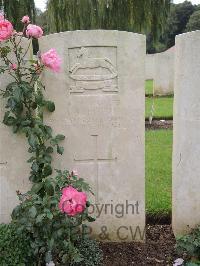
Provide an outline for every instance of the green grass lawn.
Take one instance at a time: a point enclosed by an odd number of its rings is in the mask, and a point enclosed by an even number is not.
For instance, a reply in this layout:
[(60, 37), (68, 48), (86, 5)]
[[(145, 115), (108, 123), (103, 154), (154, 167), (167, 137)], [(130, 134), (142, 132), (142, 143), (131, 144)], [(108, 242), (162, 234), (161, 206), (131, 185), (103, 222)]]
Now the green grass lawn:
[[(153, 106), (153, 118), (158, 119), (172, 119), (173, 117), (173, 96), (167, 96), (163, 97), (146, 97), (146, 113), (145, 117), (148, 118), (151, 116), (152, 112), (152, 104)], [(145, 87), (145, 94), (148, 95), (152, 95), (153, 93), (153, 80), (146, 80)]]
[(146, 133), (146, 171), (146, 205), (147, 213), (153, 215), (163, 215), (171, 213), (171, 198), (172, 176), (172, 137), (173, 135), (172, 130), (147, 130)]
[(153, 95), (153, 80), (146, 80), (145, 85), (145, 94), (149, 95)]
[(156, 98), (146, 97), (146, 112), (145, 117), (148, 118), (151, 116), (152, 104), (153, 106), (153, 118), (160, 119), (172, 119), (173, 117), (173, 97), (171, 96), (167, 97), (158, 97)]

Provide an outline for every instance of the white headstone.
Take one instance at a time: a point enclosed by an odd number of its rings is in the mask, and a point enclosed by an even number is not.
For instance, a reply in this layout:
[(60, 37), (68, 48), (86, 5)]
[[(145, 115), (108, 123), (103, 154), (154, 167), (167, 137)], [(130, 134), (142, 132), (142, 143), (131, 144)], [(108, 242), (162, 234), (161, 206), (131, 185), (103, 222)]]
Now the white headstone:
[(153, 94), (161, 96), (174, 94), (173, 93), (174, 89), (174, 47), (172, 47), (164, 52), (152, 54), (148, 54), (146, 55), (145, 70), (145, 74), (146, 80), (153, 80)]
[(168, 95), (173, 94), (174, 88), (174, 46), (166, 51), (161, 53), (157, 53), (156, 55), (155, 64), (155, 71), (154, 90), (154, 95)]
[(174, 114), (174, 136), (173, 159), (173, 224), (173, 228), (175, 235), (180, 235), (185, 233), (192, 228), (200, 224), (200, 165), (199, 161), (200, 153), (200, 86), (200, 55), (199, 51), (200, 43), (200, 31), (196, 31), (180, 35), (176, 37), (175, 62), (175, 91)]
[[(27, 192), (30, 186), (29, 179), (28, 180), (30, 169), (28, 163), (26, 162), (30, 156), (30, 155), (27, 151), (26, 137), (18, 134), (13, 134), (12, 127), (8, 127), (2, 123), (5, 111), (5, 99), (0, 98), (0, 104), (1, 108), (0, 109), (0, 223), (7, 223), (10, 221), (13, 208), (19, 203), (16, 191), (19, 191), (23, 193)], [(0, 74), (0, 86), (2, 90), (5, 90), (6, 86), (15, 80), (8, 74)], [(22, 45), (26, 50), (29, 44), (28, 39), (22, 39)], [(13, 54), (8, 57), (12, 63), (16, 63), (16, 58), (14, 54)], [(32, 52), (32, 46), (26, 56), (29, 57)], [(0, 65), (5, 65), (1, 58)], [(4, 43), (0, 44), (4, 46)]]
[[(96, 196), (92, 200), (96, 210), (100, 209), (101, 215), (92, 226), (93, 234), (100, 239), (116, 241), (124, 240), (125, 241), (142, 240), (140, 234), (144, 234), (145, 220), (144, 166), (144, 89), (145, 55), (145, 36), (125, 32), (97, 30), (95, 31), (79, 31), (54, 34), (40, 38), (40, 48), (43, 53), (54, 46), (63, 60), (61, 73), (57, 74), (47, 71), (43, 77), (46, 87), (47, 97), (56, 102), (56, 110), (49, 118), (55, 131), (66, 135), (64, 156), (59, 157), (57, 167), (72, 169), (77, 169), (81, 177), (85, 178), (93, 188)], [(104, 230), (106, 225), (106, 232), (109, 236), (104, 239)], [(97, 211), (95, 215), (99, 216)]]
[(155, 77), (155, 62), (156, 54), (146, 54), (145, 61), (145, 79), (147, 80), (151, 80), (153, 79), (154, 81)]

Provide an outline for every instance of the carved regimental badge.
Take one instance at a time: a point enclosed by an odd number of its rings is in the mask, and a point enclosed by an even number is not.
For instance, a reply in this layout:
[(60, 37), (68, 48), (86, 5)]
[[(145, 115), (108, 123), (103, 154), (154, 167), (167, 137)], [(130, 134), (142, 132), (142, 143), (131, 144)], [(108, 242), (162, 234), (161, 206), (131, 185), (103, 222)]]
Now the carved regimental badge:
[(118, 92), (117, 76), (118, 76), (116, 63), (116, 47), (83, 47), (79, 48), (73, 48), (69, 49), (69, 59), (70, 63), (69, 66), (70, 88), (70, 93), (84, 93), (88, 94), (105, 92), (109, 92), (114, 93)]

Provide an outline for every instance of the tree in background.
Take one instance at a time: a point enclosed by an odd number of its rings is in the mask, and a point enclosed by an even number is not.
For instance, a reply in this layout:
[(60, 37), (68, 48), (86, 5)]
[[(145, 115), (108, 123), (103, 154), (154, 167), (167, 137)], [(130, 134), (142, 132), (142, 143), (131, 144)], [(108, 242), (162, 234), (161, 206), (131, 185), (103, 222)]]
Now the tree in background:
[(20, 31), (22, 26), (20, 21), (21, 19), (24, 15), (28, 15), (33, 23), (35, 19), (35, 5), (34, 0), (0, 0), (0, 8), (4, 13), (7, 18), (11, 21), (14, 26), (15, 29)]
[(170, 5), (171, 0), (96, 0), (48, 0), (47, 4), (48, 26), (50, 32), (58, 32), (62, 31), (82, 29), (86, 30), (91, 29), (108, 29), (123, 30), (135, 32), (151, 32), (154, 38), (158, 37), (163, 30), (163, 26), (166, 20)]
[(165, 47), (168, 48), (172, 47), (175, 43), (175, 36), (179, 34), (181, 34), (185, 32), (186, 26), (188, 22), (191, 15), (192, 15), (195, 10), (195, 6), (193, 6), (191, 2), (187, 1), (184, 2), (180, 4), (175, 4), (177, 5), (172, 4), (171, 9), (167, 22), (166, 29), (164, 32), (164, 33), (161, 38), (161, 43), (163, 43), (167, 46)]
[(47, 11), (43, 12), (35, 7), (34, 0), (0, 0), (0, 9), (4, 12), (6, 16), (14, 25), (17, 30), (21, 30), (20, 18), (25, 14), (29, 15), (33, 23), (36, 20), (38, 24), (42, 25), (45, 34), (69, 30), (84, 29), (111, 29), (122, 30), (147, 34), (147, 51), (150, 53), (160, 52), (169, 48), (175, 44), (175, 36), (184, 32), (200, 29), (200, 6), (194, 6), (191, 2), (186, 1), (180, 4), (169, 3), (173, 0), (85, 0), (48, 0)]
[(189, 20), (186, 26), (186, 30), (187, 32), (190, 31), (200, 30), (200, 9), (197, 10), (191, 15)]
[[(192, 29), (186, 26), (189, 22), (190, 18), (194, 12), (198, 9), (198, 6), (192, 5), (192, 3), (188, 1), (184, 2), (179, 4), (171, 4), (170, 11), (164, 31), (156, 42), (152, 41), (151, 34), (150, 32), (147, 36), (147, 52), (150, 53), (161, 52), (166, 50), (173, 46), (175, 43), (175, 36), (179, 34), (181, 34), (188, 30)], [(196, 20), (197, 16), (196, 18), (195, 16), (195, 22)]]
[(44, 34), (48, 34), (47, 18), (47, 11), (42, 12), (40, 9), (36, 8), (36, 14), (35, 18), (36, 24), (41, 25), (43, 30)]

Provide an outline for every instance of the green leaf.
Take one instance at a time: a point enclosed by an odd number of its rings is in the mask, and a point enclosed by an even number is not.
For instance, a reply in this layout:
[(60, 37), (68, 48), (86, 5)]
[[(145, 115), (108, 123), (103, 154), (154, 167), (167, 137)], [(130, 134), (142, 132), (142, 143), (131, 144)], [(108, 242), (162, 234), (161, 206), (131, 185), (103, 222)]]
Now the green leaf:
[(7, 102), (6, 107), (7, 108), (11, 108), (9, 109), (14, 110), (15, 109), (17, 104), (16, 100), (12, 97), (10, 97)]
[(38, 142), (36, 138), (33, 134), (30, 134), (28, 138), (29, 145), (34, 148), (35, 147), (37, 146)]
[(42, 188), (44, 185), (41, 181), (40, 183), (33, 184), (32, 189), (31, 187), (31, 192), (33, 192), (37, 194), (38, 194), (38, 193)]
[(38, 172), (39, 168), (39, 164), (37, 162), (33, 162), (32, 167), (31, 165), (31, 169), (35, 172)]
[(46, 217), (51, 220), (53, 219), (53, 215), (50, 211), (46, 213)]
[(50, 101), (46, 101), (46, 106), (49, 112), (54, 112), (55, 110), (55, 106), (54, 102)]
[(31, 218), (35, 218), (37, 214), (37, 210), (35, 206), (33, 206), (29, 209), (29, 213)]
[(62, 155), (64, 151), (64, 147), (62, 147), (58, 145), (57, 146), (57, 153), (61, 155)]
[(30, 147), (29, 146), (28, 152), (30, 153), (32, 153), (36, 150), (34, 148)]
[(37, 108), (37, 103), (33, 102), (32, 105), (31, 105), (34, 110)]
[(73, 257), (73, 261), (76, 263), (78, 263), (82, 261), (83, 261), (83, 257), (81, 255), (81, 253), (80, 255), (77, 251), (77, 253), (75, 253)]
[(35, 101), (37, 105), (41, 105), (43, 101), (43, 98), (41, 94), (36, 94), (35, 97)]
[(49, 250), (52, 250), (53, 248), (54, 242), (54, 238), (51, 238), (49, 242), (48, 240), (48, 244)]
[(16, 119), (14, 117), (10, 116), (8, 117), (4, 118), (6, 117), (4, 117), (3, 123), (8, 126), (14, 125), (16, 121)]
[(10, 116), (10, 112), (8, 111), (6, 112), (5, 112), (3, 120), (3, 123), (8, 126), (11, 126), (15, 124), (16, 123), (16, 119), (12, 116)]
[(53, 153), (54, 149), (53, 151), (53, 147), (49, 146), (46, 150), (47, 153)]
[(62, 256), (62, 263), (68, 263), (69, 259), (69, 255), (67, 254), (66, 254)]
[(45, 189), (46, 193), (50, 196), (54, 195), (54, 187), (53, 183), (49, 180), (47, 179), (45, 183)]
[(62, 227), (58, 229), (55, 233), (58, 238), (60, 238), (65, 232), (64, 227), (63, 229)]
[(13, 91), (13, 96), (16, 102), (20, 102), (22, 97), (22, 93), (20, 88), (18, 87), (16, 87)]
[(30, 134), (31, 128), (27, 126), (28, 127), (24, 127), (21, 129), (24, 134), (26, 134), (26, 137)]
[(51, 145), (53, 146), (57, 145), (57, 141), (55, 139), (51, 139), (50, 142)]
[(0, 74), (4, 73), (5, 71), (4, 67), (0, 67)]
[(90, 207), (90, 205), (91, 205), (89, 201), (86, 202), (86, 207)]
[(57, 134), (59, 135), (56, 135), (55, 139), (58, 141), (63, 141), (65, 138), (65, 136), (61, 134)]
[(18, 86), (18, 83), (16, 82), (11, 82), (13, 83), (9, 83), (6, 88), (7, 91), (13, 91), (14, 88)]
[(29, 175), (29, 180), (34, 183), (42, 182), (43, 177), (42, 174), (39, 174), (32, 171), (30, 177)]
[(88, 223), (89, 222), (94, 222), (96, 219), (90, 216), (87, 216)]
[(52, 128), (49, 126), (44, 126), (44, 130), (46, 131), (46, 134), (49, 134), (47, 135), (51, 137), (52, 135)]
[(29, 119), (22, 121), (21, 124), (23, 126), (27, 126), (31, 125), (31, 120), (27, 120)]
[(45, 166), (43, 170), (43, 175), (46, 177), (52, 174), (52, 168), (50, 164), (49, 164), (45, 165)]
[(65, 136), (61, 134), (57, 134), (59, 135), (56, 135), (56, 137), (51, 139), (50, 141), (51, 145), (56, 146), (54, 145), (58, 145), (59, 142), (64, 140), (65, 138)]
[(38, 136), (43, 136), (43, 130), (39, 127), (35, 127), (34, 130), (35, 134)]
[(51, 155), (47, 154), (44, 156), (44, 162), (47, 163), (51, 163), (52, 159)]
[(43, 214), (39, 214), (36, 219), (36, 223), (41, 223), (45, 217), (47, 215)]
[(17, 205), (13, 210), (11, 215), (12, 219), (16, 219), (17, 218), (19, 213), (21, 209), (21, 205)]

